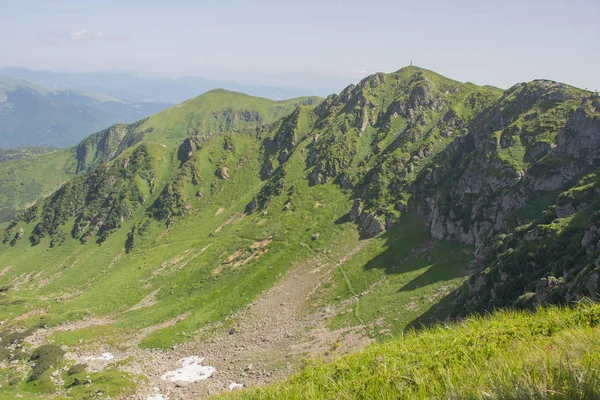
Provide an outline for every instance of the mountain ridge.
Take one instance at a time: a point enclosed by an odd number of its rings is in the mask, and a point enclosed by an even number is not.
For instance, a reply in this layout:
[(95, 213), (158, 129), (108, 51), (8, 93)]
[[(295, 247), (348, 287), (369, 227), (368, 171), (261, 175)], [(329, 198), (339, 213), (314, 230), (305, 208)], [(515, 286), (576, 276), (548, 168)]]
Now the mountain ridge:
[[(507, 90), (458, 82), (412, 65), (390, 74), (377, 73), (323, 100), (311, 98), (279, 103), (216, 90), (131, 125), (116, 126), (96, 134), (70, 150), (69, 165), (79, 174), (20, 214), (4, 230), (0, 262), (5, 308), (0, 310), (7, 335), (26, 328), (36, 330), (39, 309), (57, 344), (66, 345), (71, 357), (100, 348), (113, 350), (119, 361), (132, 358), (135, 372), (150, 377), (152, 384), (138, 388), (145, 395), (153, 384), (187, 396), (222, 392), (228, 383), (249, 377), (248, 362), (259, 363), (263, 371), (253, 376), (256, 383), (268, 383), (280, 371), (282, 360), (298, 365), (311, 347), (315, 356), (333, 354), (339, 348), (354, 350), (367, 343), (404, 335), (405, 330), (501, 307), (533, 309), (550, 304), (566, 304), (597, 293), (600, 252), (599, 201), (600, 122), (598, 97), (589, 92), (544, 79), (518, 84)], [(164, 369), (173, 367), (172, 354), (183, 357), (205, 351), (219, 372), (211, 381), (181, 389), (160, 380), (159, 372), (142, 367), (146, 357)], [(287, 305), (284, 294), (293, 288), (298, 304)], [(98, 325), (76, 328), (84, 318), (99, 319)], [(278, 304), (277, 318), (259, 307), (262, 303), (274, 308)], [(118, 371), (118, 364), (109, 364), (103, 373)], [(255, 337), (251, 343), (237, 342), (250, 336)]]
[[(47, 156), (18, 162), (3, 163), (0, 167), (0, 181), (5, 189), (5, 198), (0, 194), (0, 209), (5, 220), (15, 213), (25, 204), (32, 202), (40, 195), (50, 190), (55, 190), (58, 185), (73, 176), (92, 169), (105, 162), (109, 161), (128, 147), (138, 142), (146, 135), (158, 127), (164, 128), (168, 122), (170, 114), (181, 115), (176, 118), (186, 118), (193, 114), (194, 102), (202, 101), (202, 95), (181, 104), (173, 106), (162, 112), (129, 125), (117, 124), (91, 135), (73, 147), (55, 152)], [(275, 118), (266, 114), (285, 112), (293, 107), (295, 103), (318, 101), (317, 97), (311, 97), (279, 101), (254, 98), (228, 91), (217, 91), (207, 96), (217, 100), (215, 104), (209, 106), (209, 114), (205, 115), (197, 121), (189, 121), (184, 125), (176, 127), (176, 136), (182, 139), (188, 134), (187, 129), (204, 130), (207, 136), (210, 129), (219, 132), (226, 127), (244, 125), (244, 121), (234, 121), (236, 107), (228, 105), (227, 101), (217, 99), (224, 96), (230, 99), (237, 98), (239, 106), (237, 110), (241, 113), (248, 111), (250, 116), (261, 118), (266, 123)], [(243, 99), (252, 99), (251, 110), (247, 110)], [(208, 124), (205, 130), (204, 124)], [(33, 173), (35, 169), (37, 176)]]
[[(298, 78), (290, 75), (285, 79), (272, 80), (259, 79), (255, 81), (247, 81), (243, 78), (237, 79), (207, 79), (195, 76), (185, 76), (174, 78), (142, 76), (127, 72), (115, 73), (109, 71), (103, 72), (70, 72), (36, 71), (21, 67), (6, 67), (0, 69), (0, 74), (35, 82), (40, 85), (65, 90), (71, 89), (89, 91), (99, 93), (133, 102), (158, 102), (175, 104), (186, 100), (216, 87), (224, 87), (229, 90), (247, 92), (253, 95), (270, 98), (276, 100), (313, 95), (325, 95), (337, 90), (345, 79), (326, 79), (316, 80), (310, 77)], [(298, 79), (301, 84), (294, 84)]]

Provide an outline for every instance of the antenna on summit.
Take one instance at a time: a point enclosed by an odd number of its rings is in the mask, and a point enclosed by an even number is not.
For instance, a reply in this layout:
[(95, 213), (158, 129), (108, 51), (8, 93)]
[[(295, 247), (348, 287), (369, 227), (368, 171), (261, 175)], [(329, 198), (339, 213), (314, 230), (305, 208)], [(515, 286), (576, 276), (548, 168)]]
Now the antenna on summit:
[(411, 67), (413, 64), (411, 59), (410, 64)]

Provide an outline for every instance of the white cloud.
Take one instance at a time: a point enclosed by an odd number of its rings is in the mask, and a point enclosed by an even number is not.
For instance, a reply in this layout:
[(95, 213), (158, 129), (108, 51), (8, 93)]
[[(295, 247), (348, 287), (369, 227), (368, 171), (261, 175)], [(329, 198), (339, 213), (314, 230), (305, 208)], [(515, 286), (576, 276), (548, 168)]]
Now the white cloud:
[(94, 31), (82, 28), (78, 28), (68, 31), (54, 31), (38, 35), (40, 38), (43, 44), (56, 46), (60, 43), (84, 43), (96, 41), (118, 42), (127, 40), (129, 38), (124, 35), (119, 35), (107, 34), (102, 31)]
[(68, 36), (69, 40), (78, 42), (81, 41), (87, 41), (92, 39), (95, 35), (94, 35), (89, 31), (85, 29), (76, 29), (78, 30), (73, 30), (69, 32), (68, 31)]
[(368, 71), (366, 70), (356, 70), (355, 73), (360, 75), (364, 75), (368, 74)]

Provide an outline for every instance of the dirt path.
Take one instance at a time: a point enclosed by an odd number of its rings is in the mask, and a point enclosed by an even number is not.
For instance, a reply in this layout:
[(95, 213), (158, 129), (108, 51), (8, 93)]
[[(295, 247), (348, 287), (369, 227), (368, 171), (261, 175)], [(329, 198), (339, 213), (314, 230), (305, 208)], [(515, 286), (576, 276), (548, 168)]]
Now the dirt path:
[[(208, 327), (199, 334), (210, 339), (188, 342), (173, 350), (154, 352), (135, 349), (135, 358), (147, 360), (137, 368), (149, 378), (149, 384), (141, 389), (134, 398), (146, 400), (148, 396), (160, 393), (171, 400), (201, 398), (227, 390), (232, 382), (249, 386), (262, 385), (284, 376), (297, 365), (299, 358), (308, 354), (313, 355), (326, 353), (335, 347), (339, 352), (364, 346), (371, 341), (355, 329), (330, 332), (325, 327), (325, 322), (332, 312), (326, 309), (315, 310), (316, 295), (324, 283), (330, 280), (332, 271), (365, 246), (368, 241), (361, 241), (353, 247), (331, 258), (318, 252), (309, 260), (294, 267), (269, 290), (262, 293), (258, 299), (233, 316), (228, 322), (233, 322), (235, 332), (231, 332), (221, 324)], [(178, 359), (193, 355), (205, 357), (204, 364), (215, 367), (217, 372), (207, 380), (196, 383), (175, 383), (162, 381), (160, 377), (167, 371), (179, 368)]]

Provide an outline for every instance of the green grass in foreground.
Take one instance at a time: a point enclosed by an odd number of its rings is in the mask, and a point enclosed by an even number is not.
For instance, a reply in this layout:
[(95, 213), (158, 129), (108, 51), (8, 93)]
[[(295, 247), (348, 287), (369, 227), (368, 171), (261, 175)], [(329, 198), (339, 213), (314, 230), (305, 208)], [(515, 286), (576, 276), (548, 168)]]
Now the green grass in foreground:
[(555, 308), (541, 309), (534, 314), (524, 312), (504, 311), (485, 317), (473, 317), (459, 324), (433, 327), (419, 332), (410, 332), (400, 339), (371, 346), (358, 353), (342, 357), (333, 362), (309, 361), (305, 369), (289, 379), (274, 385), (223, 396), (229, 398), (269, 399), (273, 398), (332, 399), (484, 399), (600, 399), (600, 304), (587, 304), (571, 308)]

